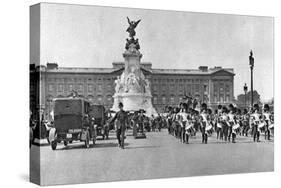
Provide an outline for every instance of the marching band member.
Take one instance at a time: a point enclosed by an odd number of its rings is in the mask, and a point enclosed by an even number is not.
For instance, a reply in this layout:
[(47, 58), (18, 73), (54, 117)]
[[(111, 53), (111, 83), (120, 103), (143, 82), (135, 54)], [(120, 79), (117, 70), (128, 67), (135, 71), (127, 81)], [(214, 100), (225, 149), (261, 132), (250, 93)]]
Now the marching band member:
[(169, 107), (168, 110), (169, 111), (167, 117), (168, 132), (170, 134), (172, 134), (172, 121), (173, 111), (172, 107)]
[(248, 134), (249, 129), (250, 131), (249, 115), (247, 109), (244, 109), (242, 117), (242, 136), (246, 136), (247, 138)]
[(203, 103), (201, 107), (202, 107), (202, 108), (200, 116), (201, 127), (202, 139), (202, 143), (208, 144), (207, 143), (208, 139), (208, 135), (206, 129), (209, 124), (208, 121), (207, 107), (206, 103)]
[(176, 137), (178, 137), (178, 122), (179, 116), (177, 115), (178, 113), (178, 108), (175, 107), (174, 110), (172, 118), (172, 123), (173, 135)]
[(184, 108), (183, 107), (182, 112), (180, 112), (180, 126), (181, 142), (184, 143), (186, 142), (186, 132), (185, 130), (188, 119), (188, 116), (187, 112), (185, 104), (184, 106), (183, 104)]
[(236, 125), (235, 109), (233, 105), (231, 104), (228, 106), (230, 107), (230, 111), (228, 115), (229, 119), (228, 117), (228, 124), (229, 128), (228, 135), (228, 139), (229, 143), (231, 138), (232, 138), (232, 143), (235, 143), (236, 133), (236, 131), (235, 133), (236, 126), (234, 130), (234, 127), (232, 126)]
[(222, 130), (223, 136), (225, 141), (227, 141), (228, 135), (228, 128), (229, 130), (228, 121), (228, 109), (224, 106), (222, 110), (221, 121), (222, 126)]
[(253, 127), (253, 141), (256, 142), (254, 141), (260, 142), (259, 138), (260, 136), (260, 128), (258, 127), (261, 122), (260, 123), (260, 118), (261, 114), (259, 112), (259, 108), (258, 104), (256, 104), (254, 105), (253, 114), (252, 112), (251, 116), (253, 120), (252, 124), (253, 123), (252, 127), (253, 125), (252, 129)]
[(267, 104), (264, 105), (263, 120), (265, 124), (265, 140), (270, 140), (270, 131), (269, 127), (271, 123), (270, 119), (271, 119), (270, 117), (271, 115), (269, 111), (269, 105)]
[(220, 105), (219, 104), (218, 108), (215, 119), (216, 119), (215, 126), (216, 124), (216, 128), (217, 138), (218, 139), (222, 140), (223, 138), (222, 124), (221, 120), (222, 112), (222, 106)]

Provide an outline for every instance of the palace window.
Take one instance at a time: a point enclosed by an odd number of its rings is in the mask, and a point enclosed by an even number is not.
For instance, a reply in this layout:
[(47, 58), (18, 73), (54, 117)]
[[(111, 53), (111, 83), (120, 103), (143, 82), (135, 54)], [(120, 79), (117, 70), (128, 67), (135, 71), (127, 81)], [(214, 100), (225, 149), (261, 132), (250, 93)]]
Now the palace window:
[(157, 86), (155, 84), (153, 87), (153, 93), (157, 93)]
[(162, 96), (162, 104), (166, 105), (167, 101), (166, 102), (166, 97), (164, 96)]
[(199, 93), (199, 84), (196, 84), (195, 87), (195, 92), (198, 93)]
[(63, 92), (63, 84), (58, 84), (58, 92)]
[(88, 84), (88, 92), (93, 92), (93, 85), (92, 84)]
[(103, 98), (102, 100), (102, 96), (98, 96), (98, 101), (101, 105)]
[(53, 91), (53, 84), (49, 84), (48, 87), (48, 91), (51, 92)]
[(204, 85), (204, 93), (207, 93), (207, 85)]
[(69, 84), (69, 91), (72, 91), (73, 89), (73, 84)]
[(220, 96), (220, 102), (223, 103), (224, 101), (224, 97), (222, 96)]
[(170, 100), (171, 104), (174, 104), (175, 103), (175, 99), (174, 96), (171, 96)]
[(100, 84), (98, 84), (98, 92), (102, 92), (102, 85)]
[(156, 104), (157, 104), (157, 96), (154, 96), (153, 99), (153, 103)]
[(228, 95), (226, 95), (226, 102), (229, 102), (230, 100), (230, 96)]
[(113, 88), (111, 84), (108, 84), (107, 87), (108, 92), (110, 92), (112, 89)]
[(79, 92), (83, 92), (83, 84), (79, 84), (78, 86), (78, 90)]

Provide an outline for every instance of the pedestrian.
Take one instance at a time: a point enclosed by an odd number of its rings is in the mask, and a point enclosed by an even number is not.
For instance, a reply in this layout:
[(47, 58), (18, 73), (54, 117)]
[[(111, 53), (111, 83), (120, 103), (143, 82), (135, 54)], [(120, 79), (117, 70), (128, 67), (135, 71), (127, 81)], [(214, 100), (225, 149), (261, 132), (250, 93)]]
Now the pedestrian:
[(116, 134), (118, 141), (118, 146), (122, 149), (124, 149), (124, 145), (125, 135), (126, 127), (129, 123), (128, 121), (128, 117), (127, 113), (123, 110), (123, 103), (120, 102), (118, 106), (119, 107), (119, 111), (117, 112), (112, 120), (114, 123), (115, 121), (116, 130)]

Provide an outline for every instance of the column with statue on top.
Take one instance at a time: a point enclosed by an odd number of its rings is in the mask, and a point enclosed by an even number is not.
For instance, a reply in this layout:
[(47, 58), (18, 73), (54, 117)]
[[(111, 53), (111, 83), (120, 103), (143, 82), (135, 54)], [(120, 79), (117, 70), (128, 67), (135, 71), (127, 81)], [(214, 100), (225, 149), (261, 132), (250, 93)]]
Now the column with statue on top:
[(128, 22), (129, 26), (126, 31), (129, 33), (129, 38), (126, 39), (125, 52), (123, 53), (125, 68), (121, 76), (116, 79), (115, 84), (114, 104), (111, 110), (118, 111), (118, 105), (121, 101), (124, 106), (124, 110), (131, 111), (136, 111), (141, 109), (145, 110), (147, 116), (151, 116), (152, 114), (156, 114), (156, 111), (152, 105), (151, 101), (152, 97), (150, 87), (150, 83), (148, 79), (146, 79), (141, 69), (140, 62), (143, 55), (139, 52), (140, 47), (138, 39), (134, 39), (136, 34), (135, 29), (141, 20), (136, 21), (132, 21), (127, 17)]

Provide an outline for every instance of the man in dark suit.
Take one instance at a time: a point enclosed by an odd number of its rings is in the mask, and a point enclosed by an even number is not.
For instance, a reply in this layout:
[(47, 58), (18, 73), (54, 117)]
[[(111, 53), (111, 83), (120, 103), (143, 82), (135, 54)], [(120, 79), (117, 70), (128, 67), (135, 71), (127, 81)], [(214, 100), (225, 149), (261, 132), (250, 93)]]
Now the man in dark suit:
[(128, 119), (127, 111), (126, 113), (123, 109), (123, 103), (120, 102), (118, 107), (119, 107), (120, 110), (116, 113), (114, 117), (111, 121), (115, 122), (116, 129), (116, 133), (118, 141), (118, 144), (120, 148), (124, 149), (124, 143), (125, 135), (126, 125), (128, 125), (129, 124)]

